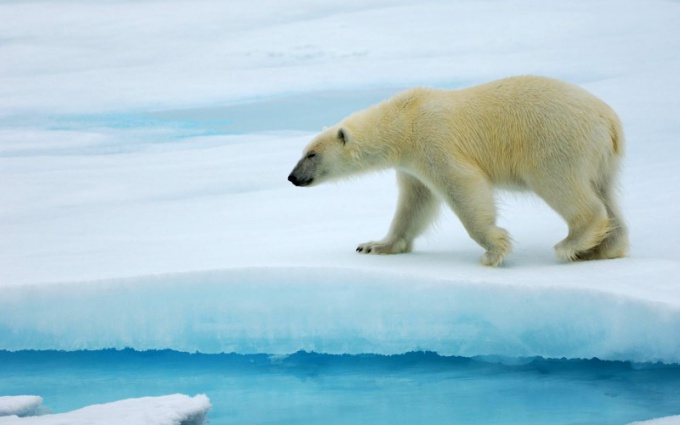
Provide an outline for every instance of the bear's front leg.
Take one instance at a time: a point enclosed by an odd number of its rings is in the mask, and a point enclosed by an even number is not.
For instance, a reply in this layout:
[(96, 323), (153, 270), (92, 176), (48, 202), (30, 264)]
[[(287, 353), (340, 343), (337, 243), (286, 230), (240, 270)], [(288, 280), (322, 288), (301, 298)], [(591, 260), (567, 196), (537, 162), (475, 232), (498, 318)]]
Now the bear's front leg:
[(415, 238), (426, 230), (436, 216), (439, 210), (439, 202), (436, 196), (422, 183), (416, 177), (398, 170), (397, 175), (399, 191), (399, 199), (397, 209), (388, 233), (386, 237), (379, 241), (374, 241), (360, 244), (355, 251), (366, 254), (394, 254), (410, 252), (412, 248), (412, 243)]
[(495, 267), (501, 265), (511, 248), (511, 238), (505, 229), (496, 226), (496, 213), (492, 186), (482, 173), (472, 168), (459, 167), (451, 173), (448, 180), (449, 184), (447, 190), (447, 200), (450, 206), (459, 218), (470, 236), (474, 240), (486, 250), (481, 259), (483, 265)]

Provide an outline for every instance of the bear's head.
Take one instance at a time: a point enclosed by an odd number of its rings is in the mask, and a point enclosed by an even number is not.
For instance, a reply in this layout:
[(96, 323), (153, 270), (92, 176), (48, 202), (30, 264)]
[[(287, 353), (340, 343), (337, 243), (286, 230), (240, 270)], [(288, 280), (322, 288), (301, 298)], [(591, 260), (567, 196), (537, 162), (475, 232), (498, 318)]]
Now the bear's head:
[(316, 137), (312, 141), (303, 151), (303, 155), (287, 179), (296, 186), (308, 186), (345, 175), (352, 171), (351, 158), (353, 149), (347, 146), (350, 141), (350, 136), (347, 129), (338, 125), (326, 129)]
[(317, 184), (327, 181), (391, 167), (395, 165), (394, 157), (399, 145), (392, 131), (392, 126), (382, 118), (381, 109), (374, 107), (366, 110), (354, 113), (335, 125), (325, 129), (311, 141), (303, 151), (303, 155), (287, 179), (297, 186), (308, 186)]

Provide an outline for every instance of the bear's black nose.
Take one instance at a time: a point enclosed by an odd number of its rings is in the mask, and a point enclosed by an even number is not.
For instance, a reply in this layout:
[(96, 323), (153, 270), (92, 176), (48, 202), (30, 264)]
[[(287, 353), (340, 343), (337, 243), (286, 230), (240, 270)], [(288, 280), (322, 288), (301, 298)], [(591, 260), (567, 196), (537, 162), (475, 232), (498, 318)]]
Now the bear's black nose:
[(312, 178), (308, 179), (300, 179), (293, 173), (291, 173), (288, 178), (288, 180), (296, 186), (300, 187), (307, 186), (311, 184), (313, 180)]

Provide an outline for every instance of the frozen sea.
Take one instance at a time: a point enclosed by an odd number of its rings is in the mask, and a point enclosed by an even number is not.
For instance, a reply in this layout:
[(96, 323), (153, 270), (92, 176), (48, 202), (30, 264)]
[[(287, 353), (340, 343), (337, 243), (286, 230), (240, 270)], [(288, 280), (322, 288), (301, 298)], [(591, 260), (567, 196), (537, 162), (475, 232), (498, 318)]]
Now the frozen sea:
[[(148, 423), (139, 412), (154, 411), (155, 423), (198, 423), (207, 410), (209, 423), (488, 423), (623, 424), (663, 417), (654, 424), (680, 424), (680, 355), (680, 171), (680, 2), (667, 0), (570, 2), (502, 1), (269, 1), (9, 1), (0, 1), (0, 389), (1, 424), (105, 422)], [(362, 256), (353, 252), (357, 244), (385, 234), (397, 200), (394, 173), (375, 174), (312, 189), (295, 188), (285, 179), (308, 141), (323, 127), (410, 86), (456, 89), (516, 74), (543, 74), (579, 84), (609, 103), (621, 116), (628, 141), (620, 196), (631, 231), (631, 256), (621, 260), (567, 264), (558, 262), (551, 247), (567, 233), (559, 216), (533, 196), (499, 193), (500, 222), (514, 237), (514, 250), (504, 267), (489, 270), (478, 263), (482, 253), (449, 210), (406, 256)], [(47, 415), (19, 418), (27, 409)]]

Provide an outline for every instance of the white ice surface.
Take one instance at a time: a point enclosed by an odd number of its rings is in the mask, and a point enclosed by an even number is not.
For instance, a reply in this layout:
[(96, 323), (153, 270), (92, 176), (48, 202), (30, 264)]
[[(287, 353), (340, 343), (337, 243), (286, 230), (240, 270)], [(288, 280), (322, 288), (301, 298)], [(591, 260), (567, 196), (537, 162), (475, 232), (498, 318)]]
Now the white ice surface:
[(24, 416), (37, 413), (42, 403), (42, 398), (38, 396), (24, 395), (20, 396), (0, 396), (0, 417), (13, 415), (18, 416)]
[(635, 422), (628, 425), (680, 425), (680, 416), (673, 416), (669, 417), (661, 418), (645, 421)]
[[(537, 2), (526, 0), (503, 2), (342, 2), (205, 1), (195, 2), (2, 2), (0, 11), (0, 87), (0, 349), (172, 348), (182, 350), (289, 353), (303, 348), (329, 352), (401, 352), (420, 348), (458, 355), (533, 355), (680, 362), (680, 171), (680, 96), (680, 3), (668, 1)], [(433, 231), (417, 241), (413, 254), (388, 257), (356, 255), (355, 244), (384, 236), (397, 199), (393, 175), (385, 173), (312, 189), (293, 188), (285, 179), (313, 132), (384, 93), (415, 84), (455, 88), (519, 73), (546, 74), (579, 83), (611, 104), (621, 114), (628, 140), (621, 199), (631, 230), (631, 256), (623, 260), (560, 265), (551, 247), (567, 234), (565, 224), (541, 202), (527, 196), (504, 195), (501, 222), (512, 234), (516, 245), (506, 267), (488, 270), (477, 263), (482, 252), (448, 210)], [(251, 124), (225, 134), (234, 119)], [(328, 122), (318, 113), (326, 109), (339, 112)]]
[(0, 417), (0, 425), (89, 425), (93, 424), (102, 425), (200, 425), (204, 423), (205, 416), (212, 406), (207, 396), (201, 394), (191, 397), (180, 394), (158, 397), (148, 397), (123, 400), (106, 404), (94, 405), (70, 412), (57, 414), (50, 414), (41, 416), (25, 417), (10, 416)]

